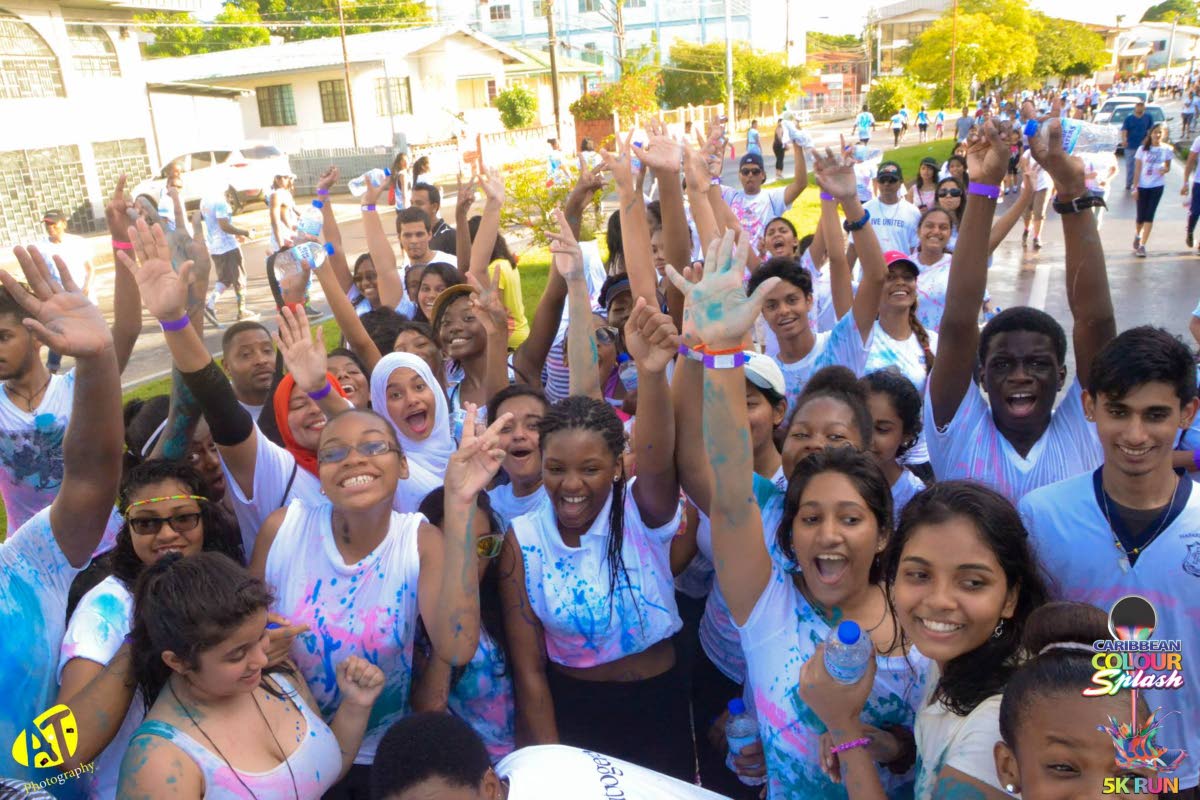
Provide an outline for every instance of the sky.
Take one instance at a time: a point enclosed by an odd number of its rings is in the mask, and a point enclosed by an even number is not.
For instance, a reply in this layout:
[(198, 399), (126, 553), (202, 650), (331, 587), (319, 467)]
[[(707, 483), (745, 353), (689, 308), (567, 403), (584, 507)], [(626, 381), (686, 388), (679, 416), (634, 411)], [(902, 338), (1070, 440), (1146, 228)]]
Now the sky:
[[(1116, 25), (1116, 14), (1126, 14), (1124, 24), (1137, 20), (1152, 3), (1147, 0), (1088, 0), (1085, 4), (1074, 0), (1030, 0), (1033, 7), (1051, 16), (1099, 24)], [(856, 4), (833, 4), (822, 9), (827, 15), (810, 19), (810, 29), (831, 33), (860, 33), (865, 24), (864, 6)], [(876, 7), (886, 5), (886, 2), (875, 2)]]

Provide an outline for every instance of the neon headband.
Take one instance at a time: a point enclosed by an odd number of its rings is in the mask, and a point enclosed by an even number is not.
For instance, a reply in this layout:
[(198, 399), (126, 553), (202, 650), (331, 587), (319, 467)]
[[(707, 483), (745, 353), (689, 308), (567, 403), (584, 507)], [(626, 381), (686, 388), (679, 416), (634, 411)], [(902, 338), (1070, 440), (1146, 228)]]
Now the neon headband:
[(138, 506), (168, 500), (179, 500), (188, 499), (200, 502), (208, 502), (208, 498), (196, 495), (170, 495), (166, 496), (154, 497), (134, 502), (127, 506), (124, 513), (127, 517), (129, 511)]

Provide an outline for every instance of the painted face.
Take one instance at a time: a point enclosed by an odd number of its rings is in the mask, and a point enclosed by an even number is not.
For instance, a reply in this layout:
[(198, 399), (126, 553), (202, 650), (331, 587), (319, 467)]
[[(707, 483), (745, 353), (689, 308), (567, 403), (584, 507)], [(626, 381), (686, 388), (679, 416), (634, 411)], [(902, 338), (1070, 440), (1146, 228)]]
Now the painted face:
[(793, 230), (784, 222), (776, 220), (768, 224), (764, 232), (763, 240), (767, 251), (771, 256), (782, 257), (794, 257), (799, 243)]
[(615, 479), (620, 475), (620, 466), (616, 457), (607, 446), (599, 433), (585, 429), (572, 428), (558, 431), (543, 440), (542, 469), (544, 486), (551, 500), (559, 526), (565, 532), (580, 535), (584, 534), (598, 516), (612, 492)]
[(309, 450), (316, 450), (322, 431), (326, 425), (326, 418), (324, 413), (316, 402), (309, 397), (299, 386), (294, 386), (289, 398), (287, 416), (287, 423), (294, 439), (299, 446)]
[(513, 413), (513, 419), (501, 428), (498, 445), (505, 450), (506, 454), (502, 467), (514, 483), (533, 483), (540, 480), (542, 472), (542, 458), (539, 446), (539, 434), (537, 426), (546, 411), (546, 404), (537, 397), (522, 395), (505, 400), (496, 410), (497, 416), (507, 413)]
[(423, 273), (420, 282), (416, 302), (428, 320), (432, 320), (434, 302), (439, 294), (445, 289), (447, 285), (440, 275), (429, 270), (427, 273)]
[(237, 395), (243, 397), (259, 394), (268, 391), (273, 383), (276, 358), (275, 349), (269, 333), (265, 329), (253, 328), (244, 331), (233, 337), (225, 353), (224, 366)]
[(804, 292), (800, 287), (787, 281), (781, 281), (767, 294), (762, 311), (763, 317), (778, 338), (792, 338), (801, 334), (809, 327), (808, 316), (812, 301), (812, 297)]
[[(393, 433), (385, 421), (373, 415), (364, 413), (341, 414), (329, 424), (321, 438), (318, 454), (318, 470), (322, 491), (336, 508), (362, 510), (391, 503), (399, 480), (408, 476), (407, 463), (395, 441)], [(372, 446), (380, 447), (380, 452), (366, 456), (356, 448)], [(345, 455), (339, 460), (334, 460), (337, 455)]]
[(895, 308), (905, 310), (910, 309), (917, 301), (917, 277), (908, 266), (889, 267), (880, 306), (880, 310)]
[(369, 401), (369, 383), (367, 378), (355, 361), (346, 355), (333, 355), (328, 357), (327, 368), (334, 377), (349, 402), (356, 407), (366, 407)]
[(747, 380), (745, 393), (748, 417), (753, 448), (758, 448), (772, 441), (775, 428), (782, 422), (786, 409), (786, 404), (782, 403), (773, 407), (761, 391)]
[(799, 508), (791, 529), (792, 545), (808, 589), (821, 605), (831, 609), (844, 604), (868, 585), (870, 572), (873, 562), (886, 543), (886, 538), (868, 504), (851, 481), (840, 473), (828, 472), (813, 476), (801, 497)]
[(355, 271), (354, 284), (362, 295), (368, 300), (373, 307), (377, 307), (380, 303), (377, 282), (377, 272), (371, 260), (367, 259), (360, 263)]
[(930, 256), (940, 256), (945, 250), (952, 232), (952, 221), (946, 213), (928, 213), (920, 224), (918, 231), (918, 237), (922, 254)]
[(881, 465), (896, 460), (898, 450), (905, 442), (906, 437), (900, 417), (890, 396), (882, 392), (871, 392), (868, 397), (868, 405), (873, 421), (873, 435), (869, 450)]
[(18, 314), (0, 314), (0, 380), (7, 380), (20, 377), (28, 373), (35, 365), (41, 345), (22, 324)]
[[(201, 552), (204, 541), (204, 532), (199, 501), (188, 499), (163, 500), (134, 506), (138, 501), (175, 495), (192, 495), (192, 490), (180, 481), (169, 479), (140, 487), (130, 494), (129, 526), (133, 550), (142, 563), (148, 565), (171, 553), (189, 556)], [(138, 529), (139, 519), (143, 525), (159, 525), (157, 532), (143, 532)], [(146, 523), (154, 519), (157, 523)]]
[(195, 689), (207, 696), (220, 697), (229, 697), (254, 691), (261, 681), (262, 673), (268, 662), (266, 651), (268, 640), (266, 628), (268, 611), (264, 608), (253, 613), (230, 631), (228, 636), (220, 643), (198, 654), (196, 669), (186, 668), (180, 670)]
[(441, 318), (438, 333), (444, 352), (448, 358), (459, 361), (479, 355), (486, 351), (487, 341), (487, 333), (479, 319), (479, 313), (473, 304), (471, 295), (459, 295), (446, 308)]
[(227, 486), (221, 466), (219, 452), (212, 437), (208, 422), (202, 416), (197, 423), (187, 453), (187, 463), (198, 471), (204, 480), (207, 488), (207, 495), (212, 502), (218, 502), (223, 499)]
[(983, 367), (983, 379), (997, 427), (1003, 432), (1039, 434), (1048, 426), (1056, 395), (1065, 380), (1065, 367), (1059, 363), (1053, 342), (1049, 336), (1040, 332), (1018, 330), (998, 333), (991, 338)]
[(418, 263), (424, 263), (429, 254), (430, 231), (420, 222), (413, 222), (401, 224), (400, 236), (401, 244), (410, 261)]
[(1017, 589), (1009, 587), (1001, 565), (971, 520), (959, 515), (941, 523), (920, 525), (912, 532), (904, 546), (893, 591), (894, 605), (905, 634), (922, 653), (942, 665), (983, 645), (990, 638), (1001, 619), (1011, 618), (1017, 605)]
[(394, 352), (401, 352), (416, 355), (426, 362), (435, 376), (440, 375), (443, 369), (441, 350), (434, 341), (415, 330), (407, 330), (401, 332), (396, 338), (393, 348)]
[(1104, 450), (1106, 464), (1131, 477), (1149, 474), (1171, 458), (1179, 431), (1190, 427), (1196, 408), (1195, 399), (1182, 408), (1174, 388), (1168, 383), (1155, 381), (1136, 386), (1120, 399), (1084, 393), (1084, 407), (1087, 414), (1096, 421), (1097, 431)]
[(436, 413), (436, 402), (434, 391), (416, 371), (405, 367), (399, 367), (389, 376), (386, 388), (386, 412), (406, 438), (416, 441), (424, 440), (431, 435)]
[(819, 397), (810, 400), (798, 408), (791, 421), (783, 447), (782, 458), (785, 474), (791, 475), (797, 463), (809, 454), (821, 451), (826, 447), (852, 447), (861, 451), (865, 447), (851, 408), (845, 404), (831, 397)]

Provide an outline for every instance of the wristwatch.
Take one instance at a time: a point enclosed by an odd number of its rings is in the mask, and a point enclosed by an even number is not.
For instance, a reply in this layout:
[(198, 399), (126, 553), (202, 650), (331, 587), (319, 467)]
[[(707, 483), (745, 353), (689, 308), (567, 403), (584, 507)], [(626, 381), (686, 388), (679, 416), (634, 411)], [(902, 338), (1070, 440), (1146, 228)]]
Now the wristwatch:
[(1107, 209), (1107, 205), (1103, 197), (1095, 195), (1087, 194), (1073, 199), (1069, 201), (1060, 201), (1056, 199), (1052, 204), (1054, 211), (1061, 215), (1072, 214), (1077, 213), (1083, 210), (1098, 207)]

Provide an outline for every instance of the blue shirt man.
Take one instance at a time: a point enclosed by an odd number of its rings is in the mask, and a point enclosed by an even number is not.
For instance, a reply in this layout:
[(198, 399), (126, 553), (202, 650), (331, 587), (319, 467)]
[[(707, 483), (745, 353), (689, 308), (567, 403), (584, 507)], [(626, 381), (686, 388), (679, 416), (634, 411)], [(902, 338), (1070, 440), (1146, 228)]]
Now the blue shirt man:
[(1122, 144), (1126, 166), (1126, 191), (1130, 191), (1133, 184), (1136, 151), (1141, 145), (1153, 124), (1152, 118), (1145, 113), (1145, 104), (1139, 101), (1134, 108), (1134, 112), (1126, 117), (1122, 125), (1121, 132)]

